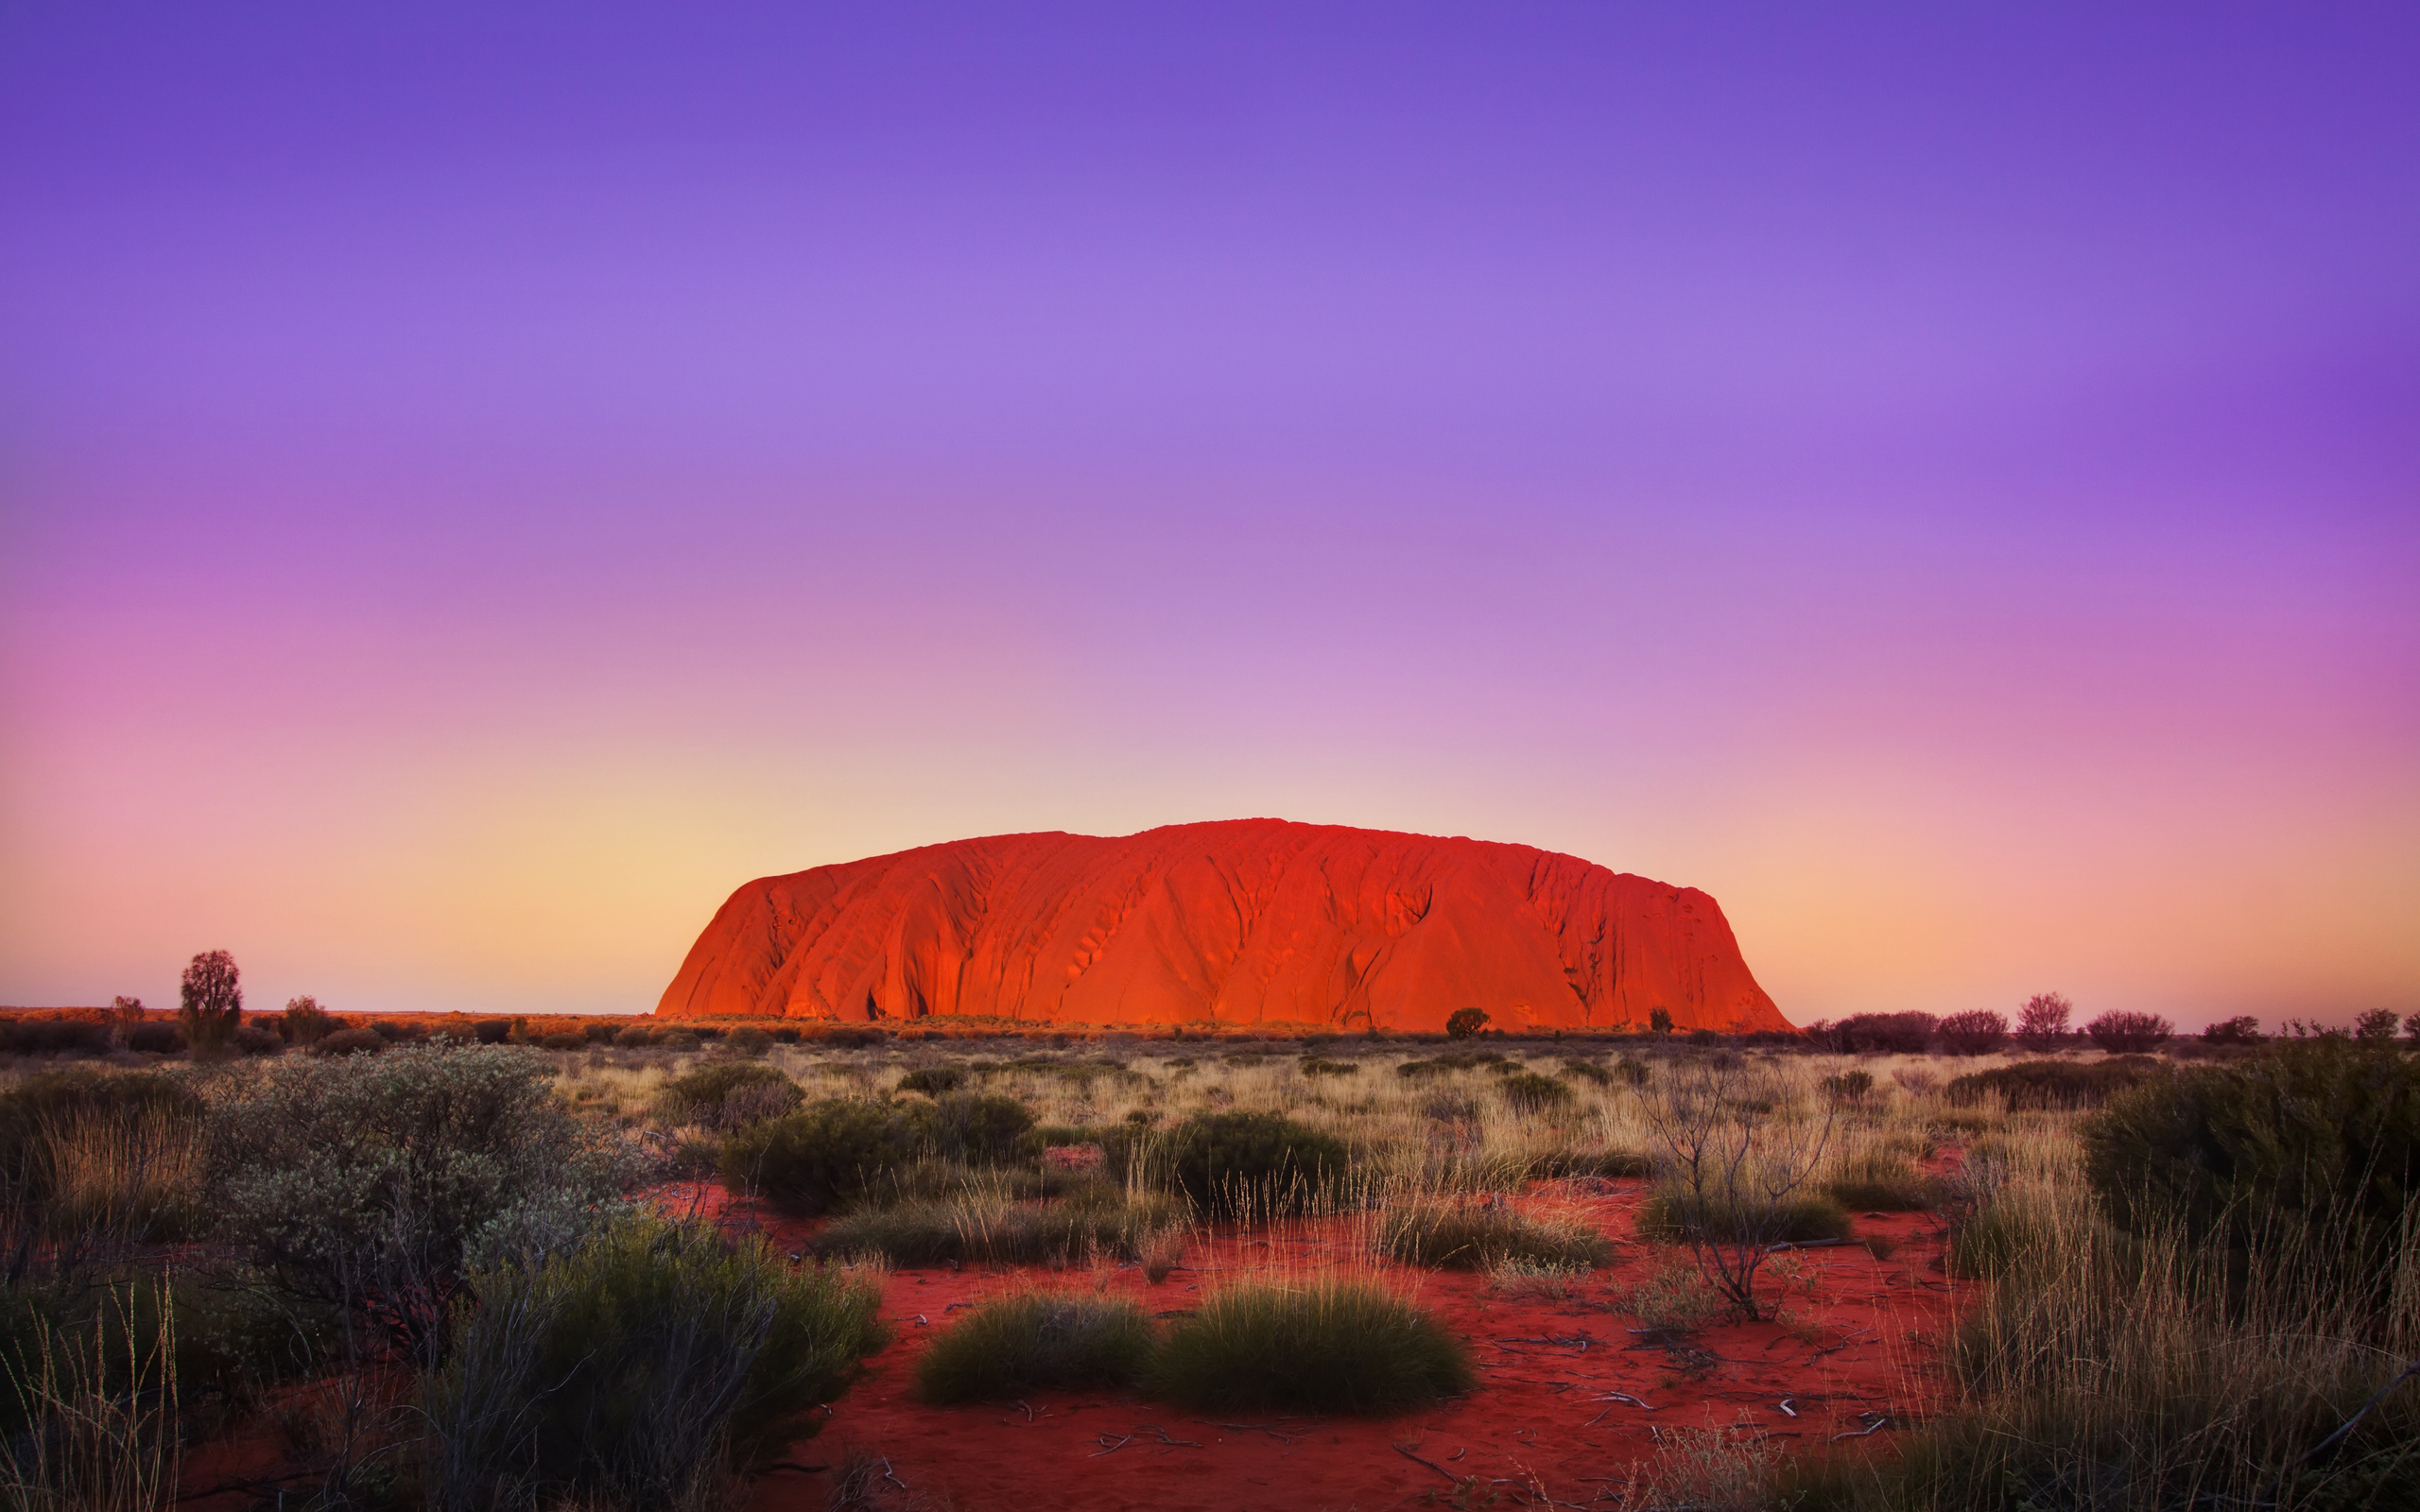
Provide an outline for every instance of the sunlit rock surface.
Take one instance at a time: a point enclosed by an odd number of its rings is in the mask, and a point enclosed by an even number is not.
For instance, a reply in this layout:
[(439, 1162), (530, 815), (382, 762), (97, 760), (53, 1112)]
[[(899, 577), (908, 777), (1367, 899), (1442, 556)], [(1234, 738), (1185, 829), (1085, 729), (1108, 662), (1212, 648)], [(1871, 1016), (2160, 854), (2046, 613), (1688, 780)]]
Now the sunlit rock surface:
[(970, 839), (750, 882), (731, 896), (698, 940), (657, 1007), (667, 1018), (748, 1014), (860, 1022), (956, 1014), (1084, 1024), (1278, 1023), (1438, 1031), (1454, 1009), (1478, 1005), (1500, 1027), (1647, 1027), (1654, 1008), (1668, 1008), (1676, 1028), (1777, 1029), (1789, 1026), (1749, 971), (1721, 911), (1710, 896), (1524, 846), (1256, 819), (1172, 826), (1117, 838), (1050, 833)]

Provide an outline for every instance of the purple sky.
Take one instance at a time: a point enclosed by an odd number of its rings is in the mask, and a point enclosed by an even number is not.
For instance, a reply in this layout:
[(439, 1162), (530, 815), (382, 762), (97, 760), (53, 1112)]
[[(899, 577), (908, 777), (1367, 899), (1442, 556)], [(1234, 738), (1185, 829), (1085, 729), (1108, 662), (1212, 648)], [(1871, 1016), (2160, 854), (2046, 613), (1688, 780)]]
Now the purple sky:
[(959, 835), (1264, 815), (1525, 841), (1714, 891), (1786, 1014), (2006, 1005), (2034, 989), (2200, 1020), (2420, 1006), (2420, 9), (1699, 8), (801, 8), (293, 6), (0, 10), (0, 1003), (165, 1002), (188, 954), (233, 949), (260, 1007), (308, 990), (337, 1007), (645, 1008), (722, 895), (743, 879)]

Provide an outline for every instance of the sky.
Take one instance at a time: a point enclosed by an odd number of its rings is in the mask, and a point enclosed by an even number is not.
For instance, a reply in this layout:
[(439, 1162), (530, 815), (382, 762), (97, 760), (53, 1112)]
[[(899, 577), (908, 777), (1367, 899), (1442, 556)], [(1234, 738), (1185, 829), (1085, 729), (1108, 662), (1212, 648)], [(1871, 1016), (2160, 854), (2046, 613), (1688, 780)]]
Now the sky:
[(0, 1004), (170, 1003), (189, 955), (232, 950), (257, 1009), (306, 991), (336, 1009), (646, 1012), (720, 900), (746, 879), (971, 835), (1263, 816), (1528, 843), (1713, 893), (1787, 1016), (2013, 1006), (2036, 990), (2199, 1022), (2420, 1010), (2420, 46), (2412, 6), (1742, 7), (1, 4), (0, 17)]

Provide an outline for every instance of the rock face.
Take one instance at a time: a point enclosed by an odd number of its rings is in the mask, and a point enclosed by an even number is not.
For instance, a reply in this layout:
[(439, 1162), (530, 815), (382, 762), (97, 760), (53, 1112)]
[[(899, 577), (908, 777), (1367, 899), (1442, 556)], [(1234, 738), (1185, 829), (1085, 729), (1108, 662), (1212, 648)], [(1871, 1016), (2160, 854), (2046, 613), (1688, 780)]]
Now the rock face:
[(1713, 898), (1526, 846), (1255, 819), (1171, 826), (1116, 839), (1048, 833), (965, 840), (754, 881), (735, 891), (697, 941), (656, 1009), (665, 1018), (762, 1015), (862, 1022), (952, 1014), (1081, 1024), (1277, 1023), (1438, 1031), (1456, 1008), (1480, 1006), (1497, 1027), (1647, 1027), (1655, 1007), (1668, 1009), (1675, 1028), (1789, 1028), (1749, 971)]

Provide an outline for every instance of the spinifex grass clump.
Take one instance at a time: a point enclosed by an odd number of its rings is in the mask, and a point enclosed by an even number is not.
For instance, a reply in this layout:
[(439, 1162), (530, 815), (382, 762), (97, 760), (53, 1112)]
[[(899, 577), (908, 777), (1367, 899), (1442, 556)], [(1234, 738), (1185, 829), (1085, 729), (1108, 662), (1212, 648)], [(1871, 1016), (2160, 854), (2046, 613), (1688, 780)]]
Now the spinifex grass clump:
[(1324, 1279), (1292, 1286), (1272, 1282), (1241, 1284), (1210, 1297), (1194, 1316), (1179, 1321), (1164, 1346), (1154, 1379), (1157, 1393), (1201, 1410), (1256, 1409), (1383, 1416), (1471, 1390), (1476, 1379), (1465, 1346), (1434, 1320), (1374, 1281)]
[(1341, 1141), (1274, 1112), (1198, 1113), (1173, 1128), (1157, 1154), (1171, 1186), (1206, 1213), (1224, 1218), (1301, 1212), (1333, 1191), (1345, 1175), (1349, 1158)]
[(1019, 1101), (997, 1094), (951, 1092), (932, 1102), (873, 1103), (837, 1098), (820, 1099), (786, 1117), (744, 1127), (725, 1143), (719, 1158), (723, 1176), (733, 1186), (760, 1195), (786, 1213), (812, 1217), (859, 1200), (924, 1160), (984, 1166), (1018, 1160), (1040, 1150), (1040, 1141), (1031, 1137), (1034, 1116)]
[(1820, 1192), (1848, 1210), (1899, 1211), (1927, 1211), (1940, 1204), (1941, 1185), (1905, 1156), (1888, 1148), (1870, 1145), (1843, 1152), (1821, 1174)]
[(1581, 1224), (1534, 1219), (1505, 1204), (1487, 1201), (1442, 1201), (1391, 1206), (1380, 1222), (1377, 1250), (1399, 1263), (1461, 1270), (1493, 1270), (1510, 1261), (1567, 1268), (1601, 1265), (1611, 1255), (1611, 1246), (1601, 1234)]
[(698, 1125), (712, 1130), (729, 1130), (789, 1113), (804, 1099), (802, 1090), (778, 1069), (758, 1061), (722, 1061), (701, 1066), (672, 1081), (658, 1101), (658, 1116), (666, 1125)]
[(2382, 1298), (2402, 1250), (2420, 1237), (2420, 1060), (2406, 1058), (2394, 1045), (2326, 1039), (2277, 1045), (2243, 1062), (2158, 1077), (2117, 1098), (2081, 1126), (2085, 1174), (2107, 1213), (2124, 1228), (2176, 1224), (2188, 1237), (2245, 1253), (2290, 1246)]
[(630, 1220), (571, 1254), (481, 1276), (447, 1367), (426, 1380), (424, 1407), (432, 1436), (425, 1474), (431, 1506), (453, 1512), (563, 1504), (668, 1508), (715, 1504), (729, 1473), (815, 1430), (812, 1409), (843, 1392), (865, 1356), (884, 1343), (878, 1287), (838, 1270), (794, 1270), (758, 1237), (733, 1243), (710, 1228)]
[(1767, 1245), (1848, 1238), (1854, 1229), (1849, 1214), (1836, 1198), (1818, 1193), (1793, 1193), (1772, 1199), (1753, 1198), (1747, 1201), (1692, 1200), (1683, 1189), (1660, 1182), (1637, 1210), (1635, 1224), (1640, 1238), (1658, 1243), (1687, 1243), (1693, 1239), (1726, 1244), (1754, 1242)]
[(2001, 1094), (2011, 1111), (2092, 1108), (2160, 1073), (2165, 1065), (2153, 1057), (2120, 1057), (2098, 1062), (2057, 1060), (2023, 1061), (1953, 1078), (1944, 1090), (1944, 1096), (1953, 1104), (1974, 1103), (1989, 1092)]
[(1506, 1105), (1517, 1111), (1528, 1113), (1546, 1113), (1569, 1108), (1576, 1101), (1576, 1093), (1567, 1083), (1531, 1072), (1522, 1071), (1506, 1075), (1498, 1085)]
[(1122, 1388), (1141, 1383), (1150, 1371), (1159, 1345), (1142, 1307), (1128, 1299), (1086, 1295), (1032, 1292), (986, 1301), (942, 1332), (917, 1360), (913, 1387), (919, 1400), (936, 1405), (1013, 1399), (1034, 1391)]
[(1095, 1253), (1136, 1260), (1151, 1236), (1176, 1224), (1179, 1211), (1168, 1199), (1146, 1194), (1131, 1199), (1112, 1189), (1097, 1198), (1090, 1194), (1052, 1203), (1018, 1202), (977, 1196), (904, 1203), (892, 1208), (858, 1211), (834, 1219), (816, 1239), (818, 1252), (834, 1255), (880, 1253), (896, 1265), (916, 1266), (945, 1263), (1067, 1265)]

